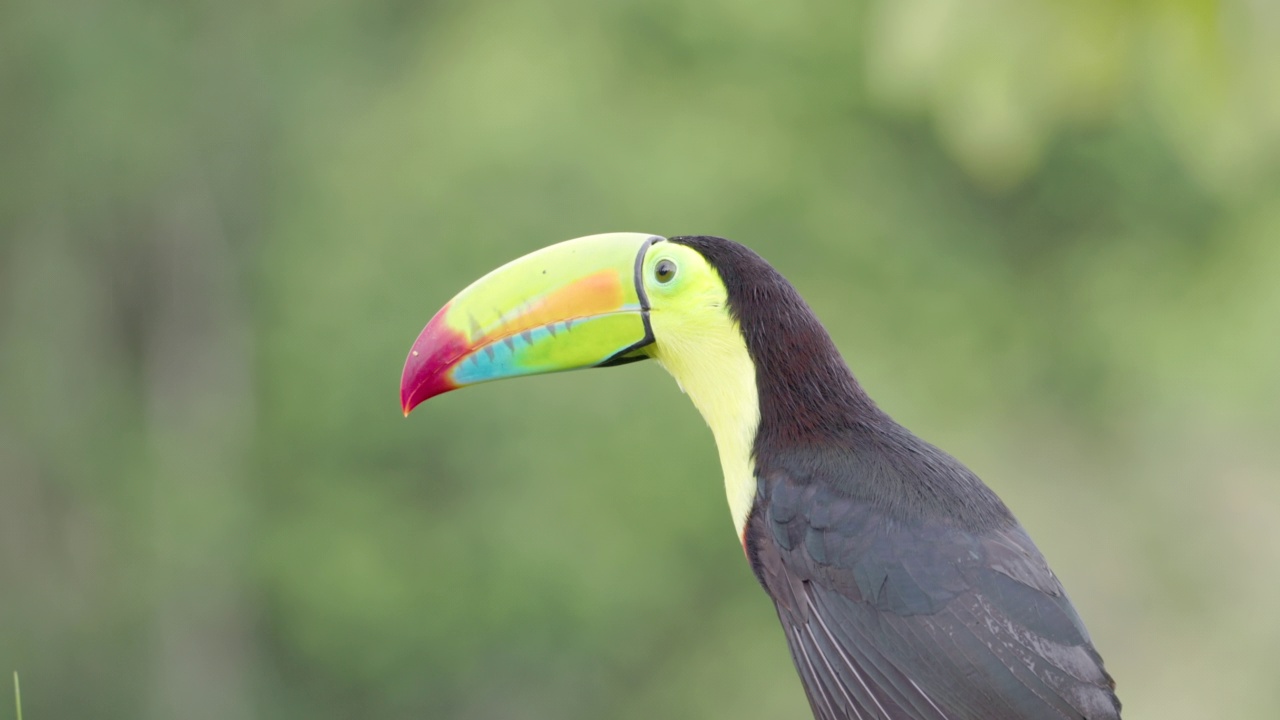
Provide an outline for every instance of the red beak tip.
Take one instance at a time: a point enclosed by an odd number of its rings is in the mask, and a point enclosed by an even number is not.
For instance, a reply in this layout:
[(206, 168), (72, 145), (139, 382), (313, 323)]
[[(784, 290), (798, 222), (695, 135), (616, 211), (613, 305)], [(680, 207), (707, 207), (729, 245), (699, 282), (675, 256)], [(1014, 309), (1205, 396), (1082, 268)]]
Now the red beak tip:
[(401, 392), (401, 406), (404, 417), (407, 417), (418, 404), (420, 404), (421, 400), (415, 400), (412, 392)]
[(400, 392), (401, 408), (404, 416), (407, 417), (418, 403), (414, 402), (413, 395), (402, 379)]

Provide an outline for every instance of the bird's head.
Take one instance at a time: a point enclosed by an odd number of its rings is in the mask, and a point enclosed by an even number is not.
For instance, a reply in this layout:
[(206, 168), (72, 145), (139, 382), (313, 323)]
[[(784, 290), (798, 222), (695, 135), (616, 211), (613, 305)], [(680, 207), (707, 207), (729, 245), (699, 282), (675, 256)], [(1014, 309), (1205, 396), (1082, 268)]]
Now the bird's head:
[(460, 387), (503, 378), (622, 364), (656, 357), (699, 402), (703, 366), (716, 366), (722, 380), (734, 371), (751, 373), (744, 342), (728, 303), (725, 282), (706, 257), (693, 247), (648, 234), (612, 233), (569, 240), (526, 255), (483, 276), (448, 302), (425, 327), (410, 351), (401, 379), (401, 402), (405, 414), (429, 398)]
[(579, 238), (543, 248), (492, 271), (459, 293), (432, 318), (412, 346), (401, 378), (401, 403), (405, 414), (427, 399), (460, 387), (505, 378), (621, 364), (655, 358), (669, 371), (706, 419), (716, 438), (733, 516), (740, 535), (755, 492), (751, 455), (760, 416), (756, 380), (756, 371), (721, 271), (696, 244), (639, 233), (612, 233)]

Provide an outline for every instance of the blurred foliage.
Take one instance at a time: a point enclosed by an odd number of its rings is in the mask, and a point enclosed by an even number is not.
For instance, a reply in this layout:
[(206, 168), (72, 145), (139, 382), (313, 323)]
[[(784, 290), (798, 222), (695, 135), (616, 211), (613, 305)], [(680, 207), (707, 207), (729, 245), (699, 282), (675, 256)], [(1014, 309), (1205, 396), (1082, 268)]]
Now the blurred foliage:
[(769, 602), (753, 580), (732, 534), (710, 433), (670, 380), (652, 365), (538, 378), (448, 394), (403, 421), (396, 401), (400, 364), (417, 331), (452, 293), (497, 264), (559, 239), (612, 230), (721, 234), (752, 245), (806, 294), (871, 393), (904, 423), (967, 461), (1011, 504), (1064, 579), (1119, 683), (1128, 718), (1276, 718), (1278, 707), (1280, 544), (1280, 4), (1242, 1), (876, 0), (850, 3), (636, 2), (92, 2), (19, 0), (0, 9), (0, 667), (22, 671), (29, 718), (777, 718), (808, 712)]

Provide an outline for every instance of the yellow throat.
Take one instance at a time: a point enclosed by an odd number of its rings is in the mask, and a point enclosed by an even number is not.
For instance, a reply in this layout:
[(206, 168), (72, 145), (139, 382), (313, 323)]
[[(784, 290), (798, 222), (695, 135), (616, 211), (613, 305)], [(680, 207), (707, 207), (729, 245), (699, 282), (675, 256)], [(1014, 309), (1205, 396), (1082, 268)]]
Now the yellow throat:
[(673, 377), (695, 405), (713, 432), (724, 476), (725, 489), (735, 528), (741, 541), (756, 492), (752, 449), (760, 418), (755, 368), (738, 325), (728, 313), (722, 286), (719, 291), (703, 298), (702, 312), (679, 314), (678, 320), (655, 307), (652, 322), (655, 334), (660, 340), (653, 355)]

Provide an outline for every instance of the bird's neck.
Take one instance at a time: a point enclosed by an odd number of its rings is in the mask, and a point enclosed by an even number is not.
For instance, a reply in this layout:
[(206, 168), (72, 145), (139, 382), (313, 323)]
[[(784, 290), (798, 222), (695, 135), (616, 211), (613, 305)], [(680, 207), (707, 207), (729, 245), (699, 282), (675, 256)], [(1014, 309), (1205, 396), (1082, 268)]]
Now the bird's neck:
[(789, 449), (806, 446), (848, 445), (852, 439), (893, 424), (859, 385), (826, 331), (807, 307), (799, 307), (785, 323), (790, 329), (783, 349), (769, 338), (756, 344), (748, 337), (757, 372), (761, 419), (754, 449), (758, 456), (775, 449)]
[[(724, 313), (719, 323), (699, 328), (697, 346), (668, 342), (656, 356), (695, 405), (714, 435), (724, 476), (726, 494), (737, 534), (742, 539), (758, 491), (759, 470), (769, 470), (769, 460), (805, 448), (837, 447), (847, 451), (852, 434), (862, 434), (890, 422), (861, 389), (829, 337), (806, 306), (795, 308), (801, 314), (775, 326), (790, 328), (781, 347), (763, 341), (768, 349), (749, 350), (750, 340), (732, 317)], [(757, 459), (763, 459), (766, 466), (758, 467)]]
[(813, 312), (789, 283), (773, 272), (767, 281), (760, 281), (754, 291), (729, 295), (741, 320), (741, 331), (756, 371), (760, 412), (759, 432), (752, 449), (758, 459), (774, 451), (834, 445), (848, 446), (850, 437), (892, 422), (876, 405), (858, 383), (826, 330)]

